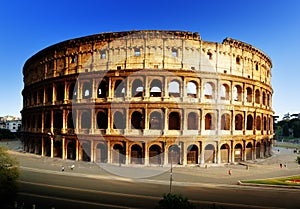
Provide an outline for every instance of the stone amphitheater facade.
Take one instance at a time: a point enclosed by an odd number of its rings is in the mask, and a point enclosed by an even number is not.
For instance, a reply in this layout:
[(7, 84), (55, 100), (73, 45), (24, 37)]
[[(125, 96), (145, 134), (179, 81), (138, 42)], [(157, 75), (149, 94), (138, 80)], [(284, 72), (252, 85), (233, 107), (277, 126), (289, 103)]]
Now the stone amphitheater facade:
[(43, 156), (103, 163), (154, 165), (166, 165), (172, 163), (184, 165), (200, 165), (230, 163), (253, 160), (270, 156), (273, 137), (273, 121), (271, 75), (272, 61), (265, 53), (249, 44), (229, 38), (224, 39), (222, 43), (203, 41), (198, 33), (179, 31), (144, 30), (146, 31), (134, 31), (103, 33), (64, 41), (48, 47), (40, 51), (27, 60), (23, 68), (24, 81), (22, 119), (22, 138), (25, 151)]

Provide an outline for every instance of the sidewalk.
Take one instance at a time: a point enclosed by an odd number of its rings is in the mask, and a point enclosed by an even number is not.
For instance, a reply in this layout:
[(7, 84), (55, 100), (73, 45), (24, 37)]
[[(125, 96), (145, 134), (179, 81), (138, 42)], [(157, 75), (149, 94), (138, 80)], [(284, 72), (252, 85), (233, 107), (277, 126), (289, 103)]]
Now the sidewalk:
[[(217, 184), (236, 185), (239, 180), (259, 179), (295, 175), (300, 175), (300, 167), (295, 161), (297, 154), (294, 154), (292, 149), (280, 148), (274, 148), (274, 154), (271, 158), (257, 160), (257, 162), (246, 162), (245, 165), (224, 165), (203, 167), (193, 166), (185, 166), (187, 167), (177, 166), (173, 167), (172, 177), (175, 184)], [(42, 157), (37, 155), (27, 153), (19, 152), (21, 145), (19, 141), (8, 141), (6, 142), (0, 141), (0, 146), (5, 146), (9, 148), (11, 153), (19, 160), (21, 169), (33, 169), (45, 172), (56, 172), (65, 175), (75, 175), (96, 178), (115, 179), (131, 181), (139, 181), (164, 184), (168, 184), (170, 179), (170, 167), (157, 167), (153, 166), (145, 167), (128, 165), (130, 166), (121, 165), (99, 164), (81, 161), (65, 160), (57, 158)], [(281, 163), (286, 166), (281, 169), (279, 165)], [(65, 169), (65, 172), (60, 171), (63, 165)], [(71, 167), (72, 165), (76, 166), (72, 171)], [(114, 175), (119, 173), (123, 174), (122, 176)], [(231, 171), (231, 175), (228, 174), (229, 168)], [(132, 174), (133, 178), (129, 178)]]

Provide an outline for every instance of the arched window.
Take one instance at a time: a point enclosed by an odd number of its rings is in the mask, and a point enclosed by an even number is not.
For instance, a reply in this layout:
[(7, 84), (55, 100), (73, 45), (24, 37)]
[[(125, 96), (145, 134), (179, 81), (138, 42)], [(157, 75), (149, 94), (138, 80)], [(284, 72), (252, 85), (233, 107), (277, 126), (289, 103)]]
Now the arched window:
[(156, 112), (152, 112), (150, 115), (150, 118), (149, 123), (150, 121), (149, 128), (151, 129), (162, 130), (162, 117), (161, 113), (154, 111)]
[(242, 90), (241, 86), (237, 85), (236, 85), (233, 90), (233, 100), (236, 101), (242, 101)]
[(220, 98), (222, 100), (229, 100), (229, 86), (227, 84), (223, 84), (221, 87)]
[(196, 98), (197, 96), (197, 86), (195, 82), (191, 81), (187, 83), (187, 96), (192, 98)]
[(204, 91), (204, 95), (206, 99), (213, 99), (214, 97), (214, 87), (213, 83), (209, 82), (205, 83)]
[(160, 81), (156, 79), (152, 81), (150, 85), (150, 96), (153, 97), (161, 97), (162, 87), (161, 81)]
[(51, 128), (51, 115), (50, 111), (45, 111), (44, 116), (44, 128)]
[(54, 118), (54, 128), (61, 129), (63, 128), (63, 116), (61, 111), (57, 111), (56, 113), (55, 111)]
[(266, 131), (267, 129), (267, 119), (268, 118), (264, 117), (263, 122), (263, 130)]
[(102, 80), (99, 85), (98, 87), (97, 94), (97, 98), (106, 98), (107, 96), (107, 92), (108, 86), (106, 81), (104, 80)]
[(133, 81), (132, 86), (132, 97), (139, 97), (143, 96), (143, 93), (144, 89), (142, 81), (138, 79), (137, 79)]
[(118, 111), (114, 113), (113, 124), (113, 128), (116, 129), (124, 129), (126, 124), (125, 125), (125, 120), (124, 115), (120, 112)]
[(188, 130), (198, 130), (198, 117), (196, 113), (194, 112), (192, 112), (188, 114)]
[(266, 105), (266, 93), (264, 92), (263, 91), (262, 100), (263, 105)]
[(171, 112), (169, 115), (169, 130), (180, 130), (180, 116), (178, 112)]
[(246, 95), (247, 93), (246, 100), (248, 102), (252, 102), (252, 89), (249, 87), (247, 87), (246, 90)]
[(83, 85), (82, 90), (82, 97), (83, 99), (87, 99), (92, 97), (91, 84), (87, 82), (86, 81)]
[(205, 130), (214, 130), (213, 118), (212, 114), (208, 113), (205, 115)]
[(75, 90), (75, 83), (71, 83), (69, 86), (69, 91), (68, 98), (69, 100), (76, 99), (77, 94)]
[(122, 80), (117, 80), (116, 82), (115, 80), (114, 93), (114, 97), (124, 97), (125, 95), (125, 89), (124, 84)]
[(257, 89), (255, 92), (255, 103), (260, 104), (260, 91)]
[(99, 129), (107, 129), (108, 125), (108, 120), (107, 113), (102, 111), (101, 111), (97, 113), (97, 125)]
[(261, 130), (261, 120), (260, 116), (257, 116), (256, 119), (256, 130)]
[(226, 113), (222, 115), (221, 118), (221, 130), (230, 130), (230, 115)]
[(52, 91), (53, 93), (53, 89), (52, 86), (49, 86), (46, 90), (46, 100), (47, 98), (46, 103), (52, 103), (53, 96)]
[(62, 101), (63, 103), (64, 99), (64, 85), (63, 83), (59, 83), (58, 85), (57, 83), (56, 90), (56, 100), (58, 101)]
[(253, 119), (252, 115), (247, 115), (247, 128), (245, 129), (249, 130), (253, 130)]
[(81, 122), (81, 128), (84, 129), (90, 129), (91, 127), (91, 117), (90, 112), (85, 111), (85, 112), (82, 113)]
[(73, 113), (71, 112), (68, 113), (67, 122), (67, 128), (72, 129), (74, 129), (75, 125), (74, 127), (73, 117)]
[(142, 113), (141, 113), (137, 111), (136, 111), (132, 113), (131, 118), (131, 128), (136, 129), (143, 129), (143, 117)]
[(242, 130), (243, 128), (243, 118), (241, 114), (237, 114), (235, 117), (235, 130)]
[(173, 81), (169, 83), (169, 96), (172, 97), (180, 97), (180, 84), (177, 80), (173, 80)]

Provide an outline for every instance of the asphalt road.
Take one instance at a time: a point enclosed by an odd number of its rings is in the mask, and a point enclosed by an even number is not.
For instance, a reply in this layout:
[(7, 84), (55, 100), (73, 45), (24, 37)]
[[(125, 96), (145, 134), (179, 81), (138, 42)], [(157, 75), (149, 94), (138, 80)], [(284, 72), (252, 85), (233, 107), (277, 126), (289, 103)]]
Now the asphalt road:
[[(115, 208), (155, 208), (163, 193), (169, 193), (169, 184), (145, 183), (140, 181), (130, 180), (125, 181), (91, 178), (74, 176), (63, 173), (59, 174), (55, 173), (34, 171), (24, 169), (20, 179), (20, 190), (18, 198), (18, 202), (24, 202), (26, 208), (31, 208), (34, 203), (36, 209), (42, 208), (43, 209), (51, 208), (60, 209), (66, 209), (70, 208), (74, 209)], [(282, 208), (299, 208), (300, 204), (300, 189), (266, 188), (245, 187), (232, 185), (206, 185), (200, 186), (173, 185), (172, 190), (173, 193), (180, 193), (191, 201), (199, 208), (212, 208), (213, 203), (224, 208), (259, 208), (263, 209)]]

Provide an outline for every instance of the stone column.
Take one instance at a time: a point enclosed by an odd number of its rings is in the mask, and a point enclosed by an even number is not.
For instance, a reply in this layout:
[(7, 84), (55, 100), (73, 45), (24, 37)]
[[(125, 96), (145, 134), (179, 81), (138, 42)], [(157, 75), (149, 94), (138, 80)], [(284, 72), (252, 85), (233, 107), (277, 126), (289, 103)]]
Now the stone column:
[(231, 142), (231, 163), (234, 163), (234, 155), (235, 157), (234, 152), (234, 144), (232, 140)]
[(95, 151), (94, 146), (94, 142), (95, 141), (91, 140), (90, 145), (90, 149), (91, 149), (90, 154), (91, 156), (90, 157), (91, 161), (90, 159), (91, 162), (95, 162), (94, 155), (95, 157), (94, 153)]
[(127, 140), (125, 143), (125, 164), (128, 165), (130, 160), (130, 159), (129, 144)]
[(53, 158), (54, 156), (54, 141), (53, 136), (50, 137), (51, 143), (51, 153), (50, 157)]
[(42, 136), (41, 141), (41, 155), (42, 157), (45, 156), (45, 147), (44, 149), (45, 144), (44, 139), (45, 141), (44, 136)]
[(217, 164), (220, 164), (221, 162), (221, 157), (220, 146), (218, 142), (216, 144), (216, 148), (217, 154), (216, 152), (217, 156), (217, 160), (216, 158), (217, 161)]
[(182, 164), (183, 166), (187, 165), (187, 149), (185, 141), (184, 143), (183, 141), (181, 145), (183, 156), (183, 160)]
[(77, 138), (76, 141), (76, 159), (74, 160), (78, 161), (79, 159), (79, 142)]
[(200, 151), (201, 149), (200, 154), (200, 164), (203, 165), (204, 165), (205, 161), (204, 157), (205, 159), (205, 154), (204, 156), (205, 152), (205, 145), (202, 141), (201, 143), (201, 146)]
[(145, 161), (144, 159), (144, 165), (147, 166), (149, 165), (149, 158), (148, 143), (146, 142), (143, 143), (144, 155), (145, 155), (144, 157)]
[(111, 144), (109, 139), (107, 142), (107, 163), (111, 163)]
[(164, 116), (163, 117), (164, 121), (163, 134), (166, 134), (169, 127), (168, 126), (168, 118), (169, 118), (168, 114), (169, 112), (167, 107), (165, 108), (164, 109)]
[(62, 136), (62, 158), (63, 160), (66, 159), (66, 155), (65, 144), (65, 136)]

